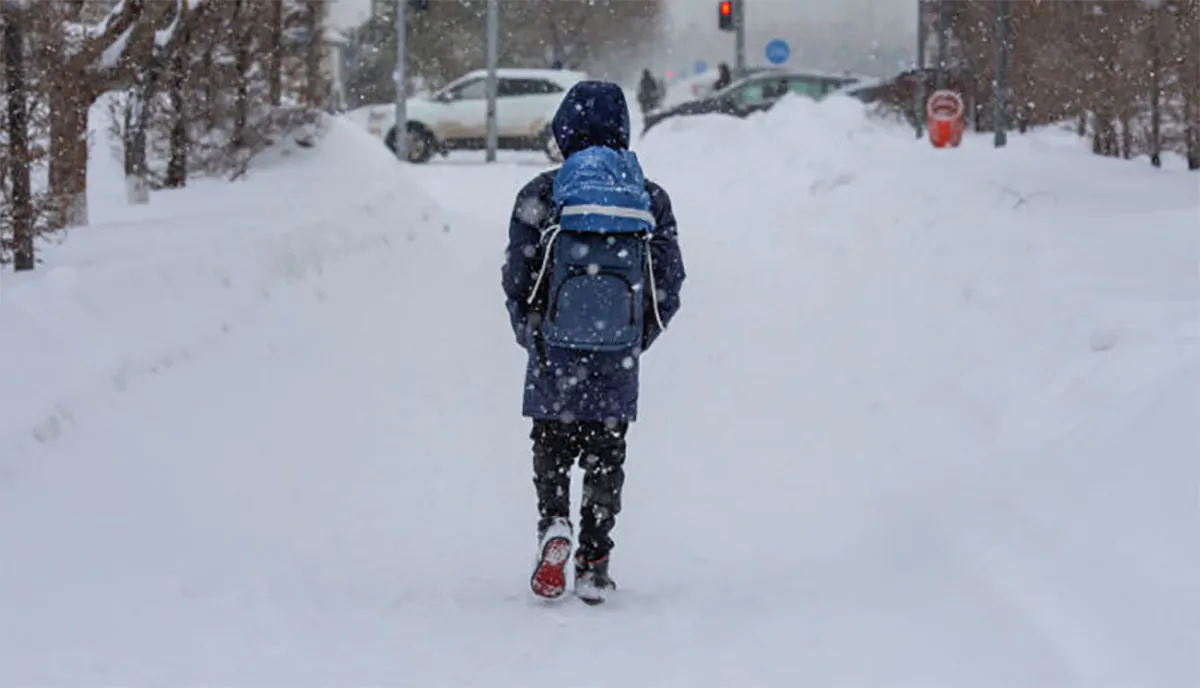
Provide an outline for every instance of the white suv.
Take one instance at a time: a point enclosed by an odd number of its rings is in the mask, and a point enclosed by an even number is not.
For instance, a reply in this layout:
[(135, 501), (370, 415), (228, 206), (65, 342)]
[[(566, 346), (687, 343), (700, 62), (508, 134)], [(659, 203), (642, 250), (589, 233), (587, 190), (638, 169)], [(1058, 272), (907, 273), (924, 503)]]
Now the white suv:
[[(451, 150), (478, 150), (486, 148), (486, 70), (476, 70), (461, 77), (427, 98), (410, 98), (407, 102), (408, 159), (416, 164), (426, 162), (436, 153), (446, 154)], [(503, 68), (497, 70), (497, 118), (498, 147), (507, 150), (542, 150), (555, 163), (561, 158), (550, 128), (550, 123), (567, 90), (576, 83), (589, 78), (585, 73), (565, 70)], [(369, 126), (376, 135), (385, 131), (384, 141), (390, 150), (395, 148), (395, 108), (382, 107), (372, 111)]]

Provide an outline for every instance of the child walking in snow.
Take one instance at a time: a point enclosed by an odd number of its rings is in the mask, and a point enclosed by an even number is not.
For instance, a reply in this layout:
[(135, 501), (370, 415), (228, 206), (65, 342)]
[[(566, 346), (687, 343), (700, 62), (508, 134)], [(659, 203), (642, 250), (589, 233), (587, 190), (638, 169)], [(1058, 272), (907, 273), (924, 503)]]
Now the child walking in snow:
[(621, 88), (609, 82), (583, 81), (569, 90), (552, 121), (552, 130), (564, 160), (562, 167), (538, 175), (518, 193), (510, 222), (509, 241), (501, 279), (516, 340), (528, 353), (522, 415), (532, 419), (533, 467), (538, 504), (538, 556), (530, 584), (535, 595), (557, 599), (566, 589), (566, 568), (573, 544), (569, 496), (570, 471), (577, 458), (585, 474), (578, 546), (574, 557), (576, 594), (587, 603), (601, 603), (616, 586), (609, 574), (610, 535), (621, 508), (627, 429), (637, 418), (639, 359), (677, 313), (685, 273), (669, 196), (661, 187), (645, 179), (636, 155), (628, 150), (630, 130), (628, 106)]

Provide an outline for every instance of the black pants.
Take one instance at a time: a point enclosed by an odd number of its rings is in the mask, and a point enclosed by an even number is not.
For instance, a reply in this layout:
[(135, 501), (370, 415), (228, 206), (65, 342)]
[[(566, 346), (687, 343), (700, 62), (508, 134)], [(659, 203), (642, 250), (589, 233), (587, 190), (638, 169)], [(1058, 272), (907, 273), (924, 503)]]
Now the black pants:
[(577, 457), (584, 472), (583, 498), (579, 534), (579, 554), (588, 561), (595, 561), (608, 555), (614, 544), (609, 536), (621, 507), (621, 493), (625, 477), (623, 466), (625, 460), (627, 423), (608, 423), (597, 421), (574, 421), (534, 420), (532, 428), (534, 480), (538, 500), (539, 530), (544, 530), (556, 518), (570, 518), (570, 471)]

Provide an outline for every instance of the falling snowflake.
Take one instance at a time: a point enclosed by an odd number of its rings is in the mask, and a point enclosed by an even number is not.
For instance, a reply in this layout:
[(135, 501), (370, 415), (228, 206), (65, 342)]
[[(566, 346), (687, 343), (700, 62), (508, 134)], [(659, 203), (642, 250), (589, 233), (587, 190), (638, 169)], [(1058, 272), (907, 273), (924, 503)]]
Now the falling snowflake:
[(592, 263), (587, 266), (587, 274), (590, 276), (595, 276), (599, 274), (600, 270), (600, 266), (596, 263)]
[(547, 209), (544, 204), (538, 198), (529, 198), (521, 202), (518, 206), (515, 213), (518, 219), (527, 224), (534, 226), (540, 225), (543, 220), (547, 215)]

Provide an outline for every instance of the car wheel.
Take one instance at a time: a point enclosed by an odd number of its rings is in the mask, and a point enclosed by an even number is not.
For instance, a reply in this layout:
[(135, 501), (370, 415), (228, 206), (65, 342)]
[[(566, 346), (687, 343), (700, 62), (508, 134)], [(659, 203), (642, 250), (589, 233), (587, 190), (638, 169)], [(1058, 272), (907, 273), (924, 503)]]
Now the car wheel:
[(546, 154), (549, 160), (554, 163), (561, 163), (564, 159), (550, 128), (546, 127), (540, 136), (542, 149)]
[[(408, 162), (418, 164), (428, 162), (437, 148), (437, 143), (431, 132), (420, 124), (410, 122), (407, 126), (407, 135), (406, 142)], [(396, 150), (396, 129), (394, 125), (388, 132), (385, 138), (385, 145), (394, 154)]]

